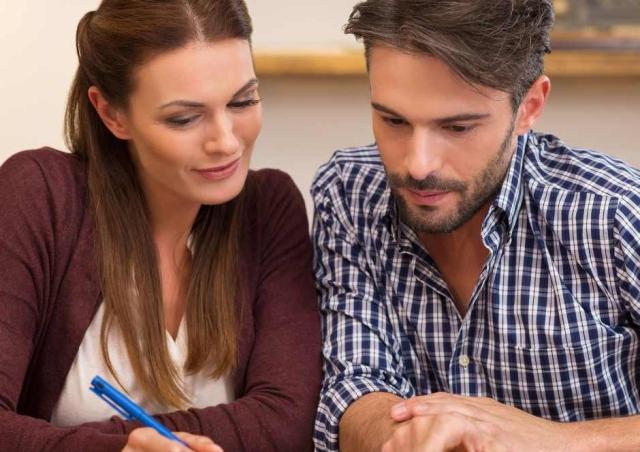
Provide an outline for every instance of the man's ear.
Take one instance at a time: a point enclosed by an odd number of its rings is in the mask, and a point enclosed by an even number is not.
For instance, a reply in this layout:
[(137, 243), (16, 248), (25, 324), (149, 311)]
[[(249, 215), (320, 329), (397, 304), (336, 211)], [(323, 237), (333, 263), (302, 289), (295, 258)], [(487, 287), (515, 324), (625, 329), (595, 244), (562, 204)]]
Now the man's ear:
[(127, 140), (132, 138), (127, 123), (126, 119), (120, 109), (113, 107), (105, 98), (96, 86), (91, 86), (88, 91), (88, 97), (91, 103), (104, 124), (113, 134), (113, 135), (122, 140)]
[(542, 75), (534, 82), (525, 96), (520, 105), (518, 111), (518, 115), (516, 125), (516, 134), (520, 135), (528, 132), (543, 112), (548, 97), (551, 89), (551, 82), (547, 76)]

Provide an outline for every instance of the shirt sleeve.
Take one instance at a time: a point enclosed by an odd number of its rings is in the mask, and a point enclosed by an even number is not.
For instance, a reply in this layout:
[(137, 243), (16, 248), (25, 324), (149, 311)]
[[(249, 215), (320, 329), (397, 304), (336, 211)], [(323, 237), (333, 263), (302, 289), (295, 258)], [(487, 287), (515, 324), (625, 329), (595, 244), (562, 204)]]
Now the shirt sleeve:
[(618, 241), (615, 250), (615, 255), (620, 295), (636, 326), (640, 326), (640, 195), (633, 194), (619, 200), (618, 208), (616, 213), (615, 234)]
[(318, 410), (316, 417), (314, 439), (317, 450), (338, 450), (339, 420), (352, 402), (369, 393), (376, 392), (388, 392), (404, 398), (414, 396), (414, 390), (404, 374), (399, 351), (399, 345), (394, 336), (383, 294), (379, 293), (371, 273), (362, 244), (358, 239), (351, 217), (343, 205), (346, 200), (341, 188), (335, 184), (323, 190), (316, 190), (314, 194), (315, 212), (313, 228), (314, 252), (314, 267), (320, 307), (323, 338), (324, 378)]

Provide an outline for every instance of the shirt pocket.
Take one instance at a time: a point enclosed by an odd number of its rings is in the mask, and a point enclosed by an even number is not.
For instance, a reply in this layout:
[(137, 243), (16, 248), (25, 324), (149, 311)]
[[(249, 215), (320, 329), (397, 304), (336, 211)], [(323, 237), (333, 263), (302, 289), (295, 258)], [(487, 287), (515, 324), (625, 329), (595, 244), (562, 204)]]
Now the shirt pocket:
[(632, 378), (635, 359), (630, 359), (629, 352), (636, 349), (617, 336), (564, 346), (544, 347), (526, 347), (506, 345), (499, 348), (498, 356), (483, 363), (489, 388), (497, 400), (514, 405), (534, 415), (561, 421), (576, 421), (637, 412), (638, 402), (638, 393)]

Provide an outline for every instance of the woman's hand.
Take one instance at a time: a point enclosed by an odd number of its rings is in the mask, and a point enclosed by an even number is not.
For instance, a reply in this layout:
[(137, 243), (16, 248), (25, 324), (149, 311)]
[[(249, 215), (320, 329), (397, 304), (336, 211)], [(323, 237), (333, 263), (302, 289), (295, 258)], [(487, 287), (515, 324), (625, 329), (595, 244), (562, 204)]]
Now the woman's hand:
[(166, 438), (153, 429), (145, 427), (136, 429), (129, 434), (127, 443), (121, 452), (186, 452), (190, 451), (203, 452), (223, 452), (222, 448), (214, 443), (209, 437), (194, 435), (180, 432), (175, 434), (182, 440), (189, 445), (189, 449), (174, 441)]

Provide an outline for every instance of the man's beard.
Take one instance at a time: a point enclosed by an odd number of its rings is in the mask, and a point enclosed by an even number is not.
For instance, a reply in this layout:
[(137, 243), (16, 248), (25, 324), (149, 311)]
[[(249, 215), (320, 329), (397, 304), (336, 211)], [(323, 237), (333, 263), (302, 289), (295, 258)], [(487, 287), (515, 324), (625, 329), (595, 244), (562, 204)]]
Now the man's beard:
[[(440, 178), (436, 175), (429, 175), (425, 179), (419, 180), (397, 174), (387, 173), (391, 189), (397, 201), (400, 216), (404, 223), (417, 233), (438, 234), (453, 232), (465, 224), (498, 193), (508, 170), (510, 159), (506, 159), (515, 125), (515, 119), (512, 119), (509, 129), (496, 155), (483, 170), (470, 184), (460, 181)], [(423, 191), (433, 191), (459, 193), (461, 198), (457, 211), (450, 216), (438, 221), (435, 217), (438, 207), (410, 205), (402, 196), (398, 190), (402, 188)]]

